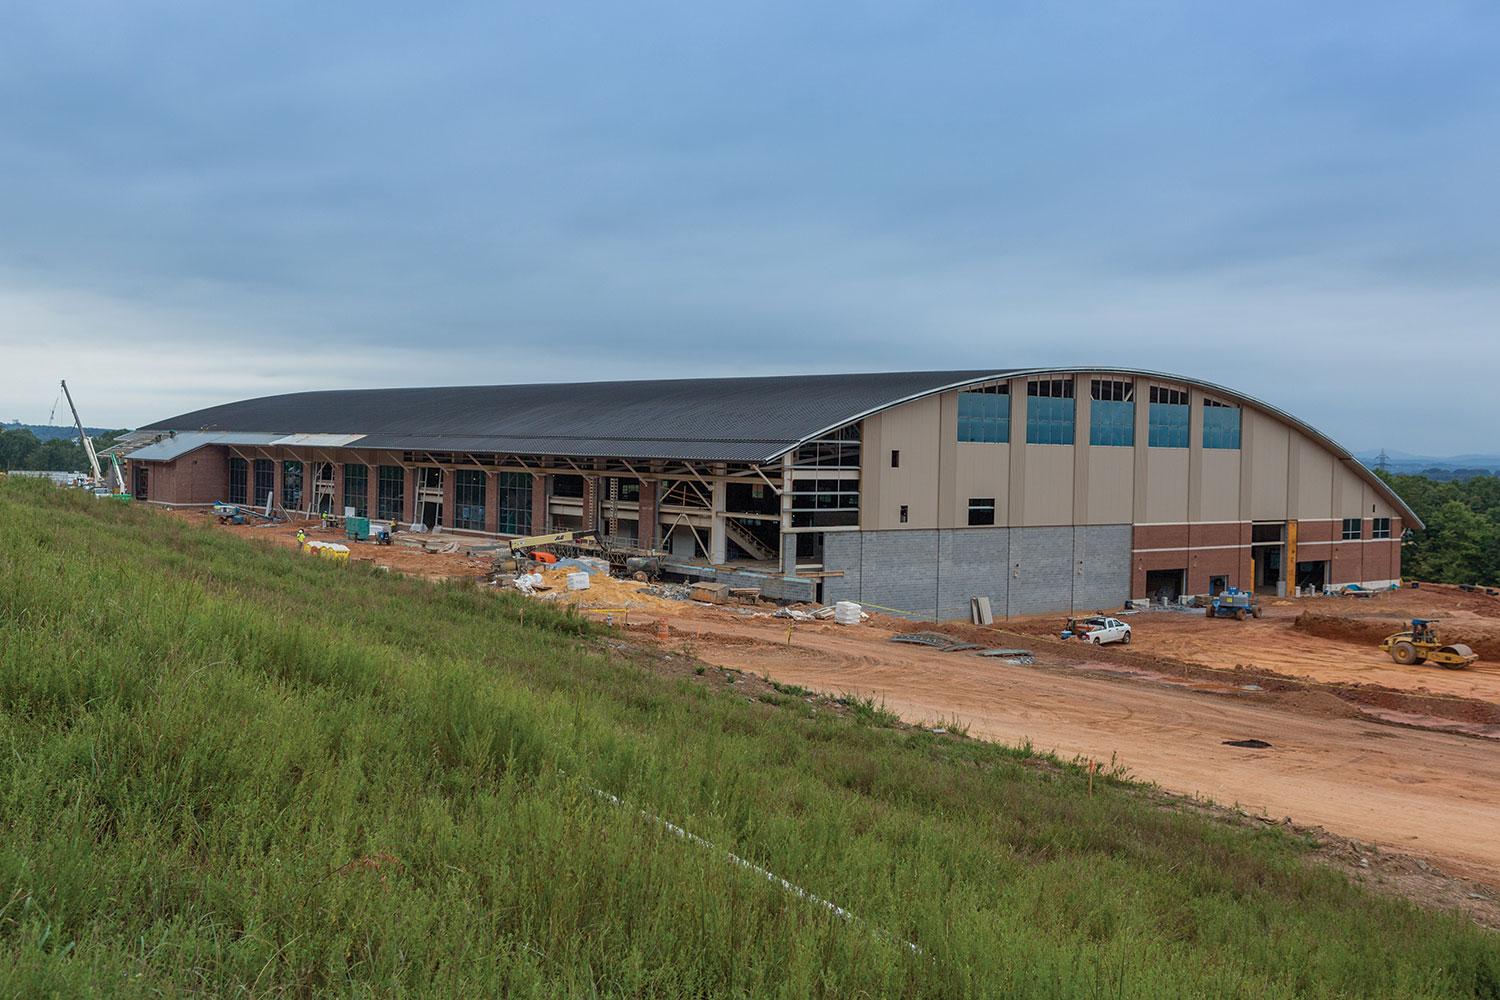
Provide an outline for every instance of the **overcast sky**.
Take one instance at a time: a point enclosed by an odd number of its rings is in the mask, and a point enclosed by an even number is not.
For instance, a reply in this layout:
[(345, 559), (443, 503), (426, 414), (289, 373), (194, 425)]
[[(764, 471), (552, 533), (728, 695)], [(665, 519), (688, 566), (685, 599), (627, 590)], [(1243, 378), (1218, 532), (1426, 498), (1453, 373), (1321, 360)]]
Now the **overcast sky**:
[(229, 399), (312, 388), (1042, 365), (1130, 365), (1219, 381), (1289, 410), (1349, 446), (1438, 454), (1500, 450), (1492, 417), (1500, 358), (1500, 7), (1492, 3), (956, 3), (356, 4), (54, 3), (8, 5), (0, 37), (0, 419), (45, 422), (66, 377), (88, 425), (132, 426)]

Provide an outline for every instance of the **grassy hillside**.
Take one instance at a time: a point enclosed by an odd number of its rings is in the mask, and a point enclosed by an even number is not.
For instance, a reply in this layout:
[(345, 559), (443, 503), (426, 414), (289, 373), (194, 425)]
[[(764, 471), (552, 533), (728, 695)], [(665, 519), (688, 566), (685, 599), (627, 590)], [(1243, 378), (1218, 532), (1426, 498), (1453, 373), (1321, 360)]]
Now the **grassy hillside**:
[[(1081, 997), (1500, 996), (1500, 942), (1469, 924), (1370, 896), (1305, 860), (1306, 847), (1275, 829), (1250, 831), (1154, 806), (1129, 783), (1103, 779), (1090, 800), (1077, 768), (1029, 759), (1025, 752), (832, 718), (795, 699), (782, 706), (747, 703), (697, 679), (669, 680), (612, 652), (578, 618), (531, 603), (520, 627), (519, 598), (353, 571), (36, 482), (0, 482), (0, 996), (680, 996)], [(728, 850), (855, 914), (848, 922), (719, 853)], [(639, 810), (680, 825), (717, 849), (675, 835)]]

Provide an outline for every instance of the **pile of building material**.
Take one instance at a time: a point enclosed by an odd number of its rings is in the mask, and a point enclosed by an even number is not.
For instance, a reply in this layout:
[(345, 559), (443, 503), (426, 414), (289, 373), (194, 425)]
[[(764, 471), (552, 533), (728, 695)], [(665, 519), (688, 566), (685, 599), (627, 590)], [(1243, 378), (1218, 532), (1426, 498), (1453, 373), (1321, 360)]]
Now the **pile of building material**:
[(810, 610), (784, 607), (772, 613), (773, 617), (785, 618), (800, 622), (823, 621), (834, 621), (839, 624), (848, 625), (858, 625), (871, 616), (863, 612), (861, 606), (854, 602), (838, 602), (833, 606), (818, 607)]
[(409, 548), (420, 549), (429, 553), (457, 553), (463, 544), (459, 540), (447, 537), (440, 534), (419, 533), (415, 534), (404, 532), (393, 537), (395, 543)]

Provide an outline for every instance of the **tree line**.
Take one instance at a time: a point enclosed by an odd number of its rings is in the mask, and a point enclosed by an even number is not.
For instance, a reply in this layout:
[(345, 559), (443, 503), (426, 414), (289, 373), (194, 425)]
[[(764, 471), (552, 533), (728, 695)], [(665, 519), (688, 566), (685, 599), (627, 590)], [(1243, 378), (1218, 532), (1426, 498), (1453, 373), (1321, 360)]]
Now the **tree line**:
[[(21, 429), (0, 431), (0, 469), (15, 470), (67, 472), (89, 472), (89, 462), (78, 438), (56, 438), (40, 439), (30, 429)], [(120, 430), (90, 438), (97, 452), (107, 447), (126, 431)]]
[(1485, 474), (1444, 481), (1422, 474), (1376, 473), (1404, 499), (1427, 527), (1410, 532), (1402, 552), (1402, 571), (1405, 578), (1433, 582), (1494, 585), (1500, 578), (1500, 476)]

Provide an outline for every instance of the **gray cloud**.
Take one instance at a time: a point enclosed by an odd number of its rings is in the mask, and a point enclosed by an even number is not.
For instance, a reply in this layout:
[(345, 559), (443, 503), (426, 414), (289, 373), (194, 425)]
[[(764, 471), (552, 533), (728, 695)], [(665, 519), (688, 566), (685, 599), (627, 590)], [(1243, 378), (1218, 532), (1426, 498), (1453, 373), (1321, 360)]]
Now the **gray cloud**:
[[(1500, 74), (1490, 49), (1498, 14), (1480, 5), (1266, 5), (1226, 11), (1185, 4), (1102, 4), (1070, 9), (890, 3), (862, 9), (797, 5), (412, 9), (372, 4), (353, 14), (288, 4), (212, 10), (165, 5), (52, 5), (11, 15), (0, 52), (0, 340), (22, 363), (0, 373), (0, 397), (41, 420), (59, 378), (84, 367), (95, 423), (136, 423), (234, 397), (321, 386), (1082, 363), (1133, 364), (1214, 378), (1287, 408), (1350, 445), (1455, 452), (1489, 448), (1481, 378), (1493, 365)], [(1453, 382), (1440, 407), (1412, 408), (1373, 388), (1420, 351)]]

